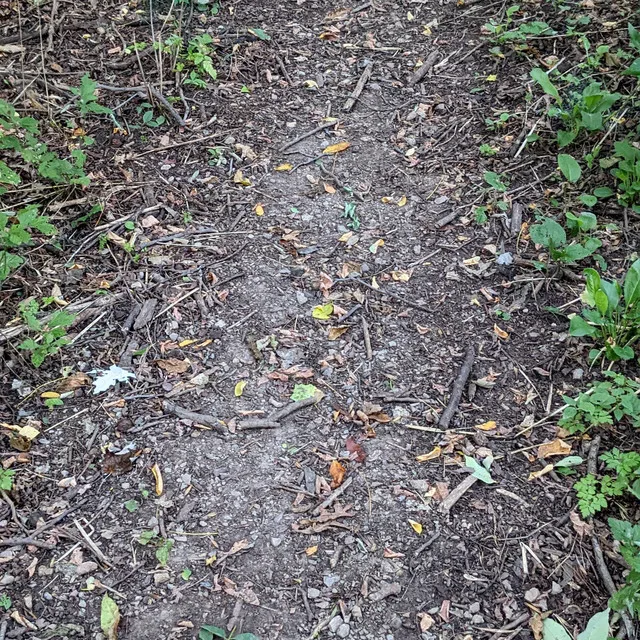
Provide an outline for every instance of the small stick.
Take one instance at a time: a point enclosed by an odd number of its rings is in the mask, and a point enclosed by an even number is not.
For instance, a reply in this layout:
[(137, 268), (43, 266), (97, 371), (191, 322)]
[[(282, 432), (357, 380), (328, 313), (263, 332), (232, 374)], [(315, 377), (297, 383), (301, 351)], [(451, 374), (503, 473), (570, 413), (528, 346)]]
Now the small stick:
[(443, 513), (448, 513), (455, 504), (475, 483), (479, 479), (473, 475), (468, 475), (462, 482), (455, 487), (451, 492), (442, 502), (439, 510)]
[(298, 401), (293, 402), (278, 410), (269, 415), (268, 419), (272, 421), (279, 421), (287, 417), (293, 413), (301, 409), (316, 403), (322, 398), (321, 394), (317, 393), (312, 396)]
[(158, 313), (153, 319), (156, 320), (165, 313), (187, 298), (199, 292), (199, 288), (195, 288), (177, 299), (177, 300), (167, 306)]
[(351, 476), (346, 480), (335, 490), (317, 507), (312, 511), (313, 515), (317, 515), (324, 509), (328, 508), (334, 503), (336, 499), (342, 495), (347, 488), (351, 485), (353, 481), (353, 477)]
[(258, 309), (255, 309), (239, 320), (228, 327), (227, 330), (230, 330), (245, 323), (248, 320), (254, 315), (258, 313)]
[(394, 293), (386, 289), (377, 288), (363, 280), (356, 278), (347, 278), (340, 281), (336, 281), (336, 283), (341, 282), (355, 282), (369, 289), (382, 295), (386, 295), (403, 303), (408, 306), (427, 313), (432, 313), (432, 310), (413, 302), (402, 296)]
[(29, 545), (46, 549), (55, 549), (55, 544), (47, 543), (36, 540), (31, 537), (24, 537), (22, 538), (12, 538), (4, 539), (0, 540), (0, 546), (27, 546)]
[(489, 639), (492, 640), (499, 640), (501, 633), (514, 629), (522, 624), (526, 623), (530, 618), (530, 614), (527, 612), (522, 614), (517, 618), (504, 626)]
[(373, 67), (373, 63), (369, 61), (366, 65), (352, 93), (343, 106), (343, 110), (347, 112), (351, 111), (355, 105), (363, 90), (372, 75)]
[(368, 324), (363, 315), (362, 318), (362, 325), (364, 341), (368, 360), (371, 361), (373, 357), (372, 349)]
[(440, 54), (440, 52), (436, 49), (429, 54), (427, 58), (422, 65), (417, 71), (412, 74), (407, 83), (411, 87), (421, 81), (433, 67)]
[(522, 204), (518, 202), (514, 202), (512, 206), (512, 214), (509, 231), (511, 236), (519, 234), (522, 226), (522, 216), (524, 208)]
[(287, 143), (280, 148), (281, 153), (282, 152), (295, 145), (303, 140), (316, 134), (326, 129), (338, 124), (338, 120), (332, 120), (332, 121), (323, 123), (314, 129), (303, 134), (299, 136), (292, 141)]
[(282, 72), (285, 79), (290, 86), (293, 86), (293, 82), (289, 74), (283, 61), (280, 57), (281, 56), (276, 55), (275, 57), (278, 64)]
[(267, 419), (256, 419), (252, 420), (246, 420), (239, 422), (238, 427), (242, 430), (256, 429), (271, 428), (278, 428), (281, 426), (279, 422), (272, 421)]
[(94, 553), (99, 560), (108, 566), (112, 566), (105, 554), (102, 551), (93, 541), (78, 520), (74, 519), (73, 521), (76, 527), (85, 541), (89, 547)]
[(438, 426), (447, 429), (457, 409), (462, 396), (463, 391), (472, 369), (475, 358), (475, 349), (471, 344), (467, 349), (464, 360), (454, 384), (449, 401), (438, 422)]
[(323, 629), (328, 626), (331, 621), (338, 611), (338, 606), (335, 606), (329, 615), (318, 623), (314, 628), (309, 636), (304, 640), (315, 640)]
[(437, 529), (433, 535), (423, 544), (417, 549), (415, 553), (415, 557), (418, 557), (421, 553), (427, 549), (439, 538), (441, 534), (441, 530)]
[(190, 420), (193, 422), (204, 425), (209, 427), (222, 436), (226, 436), (226, 434), (218, 419), (211, 415), (193, 412), (183, 408), (170, 401), (163, 401), (163, 410), (166, 414), (170, 414), (182, 419)]
[(308, 620), (310, 623), (313, 619), (313, 616), (309, 603), (307, 595), (305, 592), (304, 588), (301, 588), (300, 592), (301, 592), (302, 599), (304, 604), (307, 615)]
[(135, 159), (149, 154), (173, 149), (188, 145), (192, 145), (209, 140), (214, 138), (221, 137), (222, 133), (215, 133), (199, 138), (154, 148), (131, 156), (127, 156), (127, 159)]

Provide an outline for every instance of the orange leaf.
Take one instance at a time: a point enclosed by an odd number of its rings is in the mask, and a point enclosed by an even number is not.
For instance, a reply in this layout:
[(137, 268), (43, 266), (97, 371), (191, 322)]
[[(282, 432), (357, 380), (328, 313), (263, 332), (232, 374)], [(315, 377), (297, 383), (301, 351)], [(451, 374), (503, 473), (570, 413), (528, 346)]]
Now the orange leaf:
[(328, 341), (335, 341), (346, 332), (349, 328), (349, 326), (338, 326), (336, 327), (330, 327), (328, 334)]
[(537, 452), (538, 458), (545, 458), (551, 456), (565, 456), (571, 452), (572, 445), (558, 438), (552, 441), (543, 443), (539, 447)]
[(500, 339), (504, 340), (508, 340), (509, 338), (509, 334), (498, 326), (497, 324), (494, 324), (494, 332)]
[(423, 454), (416, 456), (416, 461), (421, 462), (425, 462), (433, 460), (441, 456), (442, 450), (440, 446), (435, 446), (429, 453)]
[(528, 480), (531, 481), (541, 477), (553, 470), (554, 466), (553, 464), (548, 464), (542, 469), (541, 470), (530, 473)]
[(475, 428), (480, 430), (487, 431), (491, 430), (496, 429), (496, 425), (497, 426), (495, 421), (488, 421), (481, 424), (475, 425)]
[(331, 487), (335, 489), (340, 486), (343, 482), (346, 474), (346, 468), (337, 460), (333, 460), (330, 465), (329, 473), (332, 479)]
[(327, 183), (323, 183), (324, 189), (326, 193), (332, 194), (336, 193), (336, 189), (331, 185)]
[(344, 151), (350, 147), (350, 142), (344, 141), (326, 147), (323, 151), (324, 154), (336, 154), (340, 152)]

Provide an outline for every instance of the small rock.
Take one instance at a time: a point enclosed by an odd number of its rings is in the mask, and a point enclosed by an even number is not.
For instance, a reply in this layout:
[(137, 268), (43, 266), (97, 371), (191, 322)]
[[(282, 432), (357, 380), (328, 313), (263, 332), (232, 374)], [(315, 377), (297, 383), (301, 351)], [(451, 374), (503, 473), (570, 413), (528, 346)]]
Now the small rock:
[(0, 580), (0, 585), (3, 586), (7, 586), (11, 584), (15, 581), (15, 577), (14, 576), (9, 574), (5, 574)]
[(333, 617), (329, 623), (329, 629), (332, 633), (336, 633), (343, 623), (343, 621), (342, 617), (338, 615), (338, 616)]
[(479, 614), (474, 614), (471, 620), (472, 624), (480, 624), (484, 623), (484, 618), (483, 616)]
[(83, 562), (77, 566), (76, 571), (77, 575), (85, 575), (97, 570), (98, 568), (98, 564), (92, 561)]
[(319, 589), (309, 587), (307, 591), (307, 595), (309, 599), (316, 599), (321, 596), (320, 595), (321, 593)]
[(538, 588), (533, 587), (525, 592), (524, 597), (526, 601), (531, 603), (535, 602), (539, 598), (541, 594)]
[(272, 537), (271, 539), (271, 543), (274, 547), (278, 547), (281, 545), (282, 541), (282, 539), (277, 537)]
[(561, 585), (554, 581), (552, 584), (551, 592), (553, 595), (557, 595), (561, 593), (562, 593), (562, 589)]
[(347, 638), (350, 632), (350, 625), (346, 623), (342, 623), (338, 628), (336, 633), (339, 638)]
[(299, 291), (297, 292), (296, 293), (296, 299), (298, 303), (298, 304), (303, 305), (308, 301), (308, 299), (304, 293)]
[(473, 614), (479, 613), (480, 611), (480, 603), (478, 602), (473, 602), (469, 607), (469, 612)]
[(168, 572), (166, 571), (161, 571), (154, 574), (154, 581), (155, 585), (161, 585), (166, 583), (170, 581), (170, 576)]
[(330, 588), (337, 584), (340, 580), (339, 576), (331, 574), (330, 574), (323, 577), (323, 581), (326, 586)]
[(583, 378), (584, 374), (584, 370), (580, 368), (576, 368), (572, 373), (572, 376), (574, 380), (580, 380)]

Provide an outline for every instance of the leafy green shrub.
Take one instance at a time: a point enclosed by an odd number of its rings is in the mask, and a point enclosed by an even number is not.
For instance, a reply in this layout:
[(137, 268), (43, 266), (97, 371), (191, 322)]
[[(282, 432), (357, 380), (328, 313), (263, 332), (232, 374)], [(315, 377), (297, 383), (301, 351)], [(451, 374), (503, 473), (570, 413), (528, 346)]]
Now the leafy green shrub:
[(613, 157), (601, 160), (601, 166), (604, 168), (613, 167), (610, 172), (616, 180), (616, 184), (618, 191), (618, 200), (620, 204), (626, 207), (630, 207), (633, 211), (640, 213), (640, 150), (627, 141), (620, 141), (615, 143), (614, 148), (615, 152)]
[(48, 217), (39, 215), (39, 209), (37, 205), (28, 205), (17, 212), (10, 211), (0, 212), (0, 282), (6, 279), (12, 271), (24, 263), (24, 258), (18, 254), (10, 252), (23, 246), (29, 245), (32, 238), (32, 233), (36, 231), (48, 236), (54, 236), (58, 230), (48, 222)]
[[(597, 613), (591, 617), (587, 624), (586, 628), (578, 636), (578, 640), (607, 640), (609, 637), (609, 619), (610, 609)], [(572, 640), (572, 636), (565, 630), (563, 626), (550, 617), (547, 617), (543, 622), (543, 627), (542, 636), (543, 640)]]
[[(60, 158), (56, 153), (49, 151), (47, 145), (39, 140), (40, 133), (38, 121), (30, 117), (20, 117), (13, 105), (0, 99), (0, 150), (12, 151), (18, 154), (24, 162), (36, 168), (40, 176), (57, 184), (88, 185), (89, 179), (84, 172), (84, 166), (86, 159), (86, 154), (80, 149), (75, 149), (70, 152), (70, 160)], [(8, 166), (6, 162), (0, 160), (0, 196), (7, 191), (7, 186), (18, 186), (22, 181), (19, 174), (15, 169)]]
[(6, 491), (10, 491), (13, 487), (13, 480), (15, 475), (15, 471), (8, 469), (4, 469), (0, 468), (0, 490)]
[[(549, 257), (553, 261), (564, 264), (573, 264), (592, 255), (601, 247), (602, 243), (598, 238), (590, 237), (569, 242), (565, 228), (552, 218), (545, 217), (538, 223), (531, 226), (530, 236), (534, 243), (547, 249)], [(587, 212), (582, 212), (577, 216), (567, 212), (567, 224), (571, 235), (576, 236), (595, 229), (597, 225), (597, 220), (594, 214)], [(545, 267), (539, 263), (538, 267)]]
[(627, 610), (633, 617), (640, 618), (640, 524), (633, 525), (629, 522), (612, 518), (609, 518), (608, 522), (613, 536), (620, 544), (620, 552), (630, 569), (626, 577), (625, 584), (610, 600), (610, 606), (615, 610), (620, 611)]
[(78, 97), (78, 104), (81, 115), (85, 116), (89, 114), (102, 114), (113, 115), (112, 109), (103, 105), (99, 104), (97, 96), (97, 83), (93, 80), (85, 73), (82, 77), (80, 87), (76, 88), (72, 86), (71, 92)]
[(187, 43), (185, 49), (183, 37), (173, 33), (161, 44), (155, 43), (155, 47), (173, 55), (175, 62), (175, 72), (188, 71), (188, 76), (183, 80), (184, 84), (190, 85), (200, 88), (206, 88), (207, 84), (204, 78), (209, 77), (213, 80), (217, 80), (217, 72), (213, 64), (213, 46), (214, 40), (210, 34), (205, 33), (190, 39)]
[(592, 349), (589, 354), (592, 362), (603, 356), (612, 361), (633, 359), (634, 355), (634, 344), (640, 337), (640, 259), (636, 259), (627, 272), (622, 287), (617, 280), (608, 281), (601, 278), (597, 271), (588, 268), (584, 272), (586, 279), (586, 288), (581, 297), (582, 302), (589, 307), (583, 309), (580, 315), (571, 316), (569, 331), (570, 335), (576, 337), (590, 337), (604, 345), (599, 349)]
[(563, 397), (566, 405), (558, 425), (572, 434), (585, 432), (594, 427), (604, 425), (613, 425), (626, 419), (636, 428), (640, 428), (640, 399), (638, 395), (640, 384), (621, 374), (605, 370), (604, 374), (609, 380), (597, 382), (586, 392), (580, 393), (577, 398)]
[(46, 358), (57, 353), (65, 345), (70, 341), (66, 336), (66, 328), (73, 323), (75, 316), (63, 310), (55, 311), (46, 322), (41, 322), (36, 316), (41, 307), (36, 300), (32, 299), (19, 304), (20, 313), (29, 330), (35, 335), (24, 340), (18, 348), (31, 353), (30, 360), (35, 367), (40, 367)]
[(504, 23), (492, 19), (482, 27), (483, 32), (489, 35), (491, 41), (498, 44), (512, 43), (522, 43), (527, 41), (531, 37), (555, 35), (557, 32), (550, 27), (546, 22), (540, 21), (529, 21), (523, 22), (517, 26), (513, 27), (514, 20), (512, 16), (520, 10), (520, 5), (512, 5), (506, 10)]

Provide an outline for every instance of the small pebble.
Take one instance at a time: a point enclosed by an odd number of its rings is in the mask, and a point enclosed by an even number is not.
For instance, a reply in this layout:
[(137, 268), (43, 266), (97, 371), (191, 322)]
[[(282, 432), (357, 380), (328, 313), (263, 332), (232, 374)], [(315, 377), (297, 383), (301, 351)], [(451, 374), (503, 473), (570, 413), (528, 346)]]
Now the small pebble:
[(91, 561), (83, 562), (77, 566), (76, 571), (77, 575), (85, 575), (97, 570), (98, 568), (97, 563)]
[(168, 572), (164, 571), (161, 571), (154, 574), (154, 581), (155, 585), (161, 585), (166, 583), (170, 581), (170, 576)]
[(339, 638), (347, 638), (350, 632), (350, 628), (349, 624), (345, 623), (343, 623), (338, 628), (336, 633)]
[(532, 603), (536, 601), (540, 596), (541, 594), (538, 588), (533, 587), (525, 592), (524, 597), (526, 601)]
[(329, 629), (332, 633), (336, 633), (343, 623), (343, 621), (342, 617), (338, 615), (338, 616), (333, 617), (329, 623)]
[(311, 588), (308, 588), (307, 595), (309, 599), (315, 599), (319, 597), (321, 593), (318, 589), (309, 587)]

